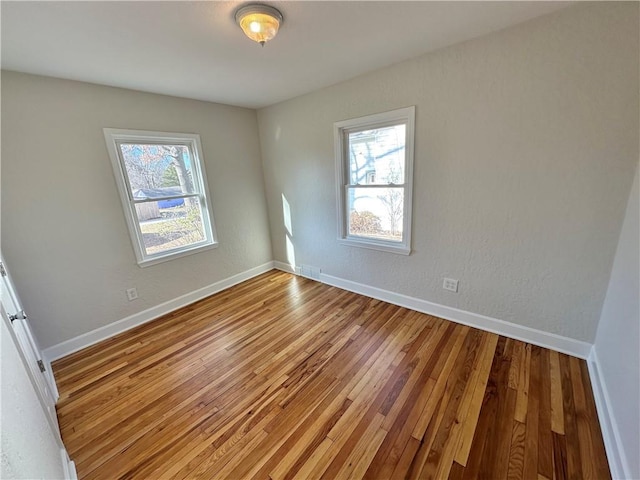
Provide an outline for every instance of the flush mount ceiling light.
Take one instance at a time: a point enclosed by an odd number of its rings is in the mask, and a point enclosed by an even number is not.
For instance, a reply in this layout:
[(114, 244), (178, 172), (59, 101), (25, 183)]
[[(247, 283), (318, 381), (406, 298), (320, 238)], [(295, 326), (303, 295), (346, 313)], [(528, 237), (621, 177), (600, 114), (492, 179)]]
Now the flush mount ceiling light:
[(272, 40), (276, 35), (283, 21), (283, 17), (280, 11), (270, 6), (261, 4), (249, 4), (237, 10), (234, 18), (247, 37), (259, 43), (263, 46), (268, 41)]

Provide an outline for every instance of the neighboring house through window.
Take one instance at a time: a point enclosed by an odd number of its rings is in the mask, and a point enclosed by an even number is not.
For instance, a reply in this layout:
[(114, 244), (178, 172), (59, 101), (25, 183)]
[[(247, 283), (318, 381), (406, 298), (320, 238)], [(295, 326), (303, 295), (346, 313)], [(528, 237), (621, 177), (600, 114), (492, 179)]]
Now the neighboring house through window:
[(411, 236), (411, 220), (413, 155), (415, 106), (334, 123), (338, 191), (338, 215), (339, 241), (344, 244), (404, 254), (410, 254)]
[(211, 248), (217, 245), (199, 136), (194, 134), (154, 132), (112, 129), (106, 128), (104, 132), (106, 142), (138, 264), (145, 266)]

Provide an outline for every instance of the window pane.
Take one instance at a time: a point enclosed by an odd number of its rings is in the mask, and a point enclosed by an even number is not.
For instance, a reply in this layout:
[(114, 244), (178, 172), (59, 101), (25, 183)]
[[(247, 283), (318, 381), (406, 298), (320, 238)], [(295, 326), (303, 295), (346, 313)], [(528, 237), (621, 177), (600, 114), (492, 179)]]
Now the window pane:
[(140, 203), (135, 205), (138, 220), (142, 234), (146, 255), (152, 255), (182, 247), (187, 247), (205, 241), (204, 227), (200, 205), (197, 198), (189, 198)]
[(402, 124), (387, 127), (348, 133), (349, 165), (349, 180), (352, 185), (375, 184), (379, 185), (392, 183), (397, 184), (404, 184), (406, 126)]
[(119, 146), (134, 199), (142, 199), (159, 198), (195, 192), (191, 158), (188, 146), (180, 145), (120, 144)]
[(403, 228), (404, 188), (356, 188), (347, 188), (348, 224), (349, 235), (399, 242), (402, 241)]

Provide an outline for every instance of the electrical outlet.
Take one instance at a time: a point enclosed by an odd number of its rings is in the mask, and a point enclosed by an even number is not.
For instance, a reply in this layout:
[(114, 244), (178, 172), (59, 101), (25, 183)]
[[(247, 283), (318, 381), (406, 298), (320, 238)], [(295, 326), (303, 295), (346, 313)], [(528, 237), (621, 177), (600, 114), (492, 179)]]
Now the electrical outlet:
[(454, 292), (458, 292), (458, 279), (444, 278), (443, 281), (443, 289), (448, 290)]
[(136, 288), (131, 288), (126, 290), (126, 294), (129, 301), (132, 301), (138, 298), (138, 294)]

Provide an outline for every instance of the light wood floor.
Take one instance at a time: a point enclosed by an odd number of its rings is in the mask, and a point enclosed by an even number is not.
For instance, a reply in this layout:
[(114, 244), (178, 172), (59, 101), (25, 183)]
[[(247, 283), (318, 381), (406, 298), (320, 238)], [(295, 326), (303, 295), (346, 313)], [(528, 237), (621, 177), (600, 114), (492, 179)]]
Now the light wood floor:
[(54, 363), (54, 369), (61, 396), (57, 409), (64, 441), (82, 479), (157, 478), (306, 479), (465, 478), (510, 479), (610, 478), (586, 365), (582, 360), (419, 313), (277, 271), (273, 271)]

